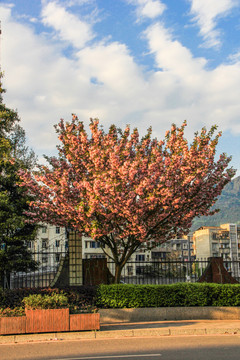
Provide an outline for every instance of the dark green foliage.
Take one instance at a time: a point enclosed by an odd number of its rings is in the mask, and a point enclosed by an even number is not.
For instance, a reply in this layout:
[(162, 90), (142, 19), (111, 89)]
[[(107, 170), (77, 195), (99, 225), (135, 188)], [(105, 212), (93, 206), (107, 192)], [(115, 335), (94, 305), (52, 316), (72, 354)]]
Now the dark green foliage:
[(215, 306), (240, 306), (240, 285), (231, 285), (224, 284), (226, 285), (222, 285), (221, 289), (215, 287), (211, 295), (212, 297), (212, 305)]
[(184, 283), (177, 283), (179, 284), (165, 285), (112, 285), (100, 285), (98, 288), (96, 305), (101, 308), (130, 308), (153, 307), (174, 307), (197, 306), (240, 306), (240, 285), (236, 285), (228, 284), (224, 285), (218, 284), (198, 283), (194, 284)]
[(77, 312), (78, 309), (85, 310), (93, 310), (95, 307), (96, 287), (86, 286), (82, 286), (75, 289), (68, 288), (60, 289), (53, 289), (49, 288), (41, 289), (26, 289), (0, 290), (0, 308), (10, 308), (12, 309), (17, 307), (22, 306), (22, 300), (30, 295), (39, 295), (43, 296), (46, 295), (50, 296), (54, 296), (54, 294), (60, 294), (64, 293), (66, 295), (69, 306), (73, 311)]
[(5, 309), (13, 309), (22, 306), (22, 301), (24, 297), (35, 294), (53, 296), (64, 293), (66, 295), (68, 304), (71, 312), (92, 312), (96, 310), (96, 307), (101, 308), (130, 308), (153, 307), (166, 307), (209, 306), (240, 306), (240, 284), (220, 284), (198, 283), (193, 284), (185, 283), (180, 283), (169, 285), (130, 285), (124, 284), (102, 285), (98, 287), (90, 286), (84, 286), (74, 289), (69, 288), (59, 289), (30, 289), (0, 290), (0, 308)]
[(26, 223), (27, 218), (25, 213), (29, 208), (29, 201), (33, 199), (26, 195), (26, 189), (18, 186), (20, 181), (18, 172), (23, 169), (31, 169), (36, 163), (36, 159), (34, 153), (25, 145), (26, 141), (25, 132), (18, 124), (20, 120), (16, 112), (7, 108), (3, 102), (1, 94), (4, 92), (1, 85), (2, 74), (0, 74), (0, 286), (3, 286), (4, 280), (9, 282), (10, 271), (21, 271), (34, 270), (37, 264), (32, 260), (32, 256), (27, 247), (27, 241), (34, 239), (36, 234), (36, 226)]

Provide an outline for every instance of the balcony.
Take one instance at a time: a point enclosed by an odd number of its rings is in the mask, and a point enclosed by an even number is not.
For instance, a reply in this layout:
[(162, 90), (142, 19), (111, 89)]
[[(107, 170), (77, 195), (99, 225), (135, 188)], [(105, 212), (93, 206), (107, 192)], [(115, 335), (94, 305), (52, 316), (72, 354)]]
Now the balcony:
[(221, 254), (229, 254), (230, 252), (230, 248), (221, 249), (221, 247), (219, 250)]
[(219, 239), (219, 243), (222, 244), (229, 244), (230, 240), (228, 239)]

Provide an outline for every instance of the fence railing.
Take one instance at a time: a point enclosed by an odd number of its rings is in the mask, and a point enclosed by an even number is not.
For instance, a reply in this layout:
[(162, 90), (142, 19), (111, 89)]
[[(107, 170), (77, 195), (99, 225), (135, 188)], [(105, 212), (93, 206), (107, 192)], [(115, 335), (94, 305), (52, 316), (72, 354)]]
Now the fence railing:
[(33, 271), (21, 272), (14, 272), (10, 274), (10, 277), (5, 278), (4, 285), (5, 288), (37, 288), (50, 287), (52, 284), (58, 271), (60, 263), (65, 257), (67, 253), (66, 249), (59, 248), (58, 251), (54, 250), (49, 251), (49, 249), (39, 252), (33, 252), (32, 255), (33, 259), (38, 263), (37, 269)]
[[(206, 269), (208, 265), (208, 260), (189, 261), (175, 260), (163, 260), (159, 261), (129, 261), (122, 270), (121, 277), (121, 282), (129, 284), (171, 284), (179, 282), (196, 282)], [(112, 262), (108, 262), (108, 266), (111, 273), (114, 274), (115, 272), (115, 264)]]
[[(181, 282), (197, 282), (198, 280), (203, 274), (209, 263), (209, 259), (199, 259), (197, 260), (171, 260), (149, 261), (129, 261), (122, 270), (121, 279), (121, 283), (136, 284), (171, 284)], [(223, 262), (226, 269), (236, 280), (240, 282), (240, 260), (229, 260)], [(112, 262), (108, 262), (108, 266), (111, 273), (115, 274), (115, 264)]]
[[(121, 283), (132, 284), (171, 284), (179, 282), (197, 282), (201, 275), (202, 275), (210, 262), (205, 259), (200, 260), (189, 261), (177, 260), (137, 261), (128, 261), (122, 270), (121, 277)], [(19, 272), (11, 273), (10, 277), (6, 278), (5, 284), (5, 288), (26, 288), (48, 287), (53, 284), (59, 268), (60, 263), (64, 260), (66, 253), (65, 251), (56, 253), (44, 251), (40, 253), (33, 253), (34, 259), (38, 261), (39, 265), (37, 271)], [(227, 270), (236, 280), (240, 282), (240, 261), (238, 260), (224, 261), (224, 265)], [(114, 277), (115, 271), (115, 265), (112, 261), (108, 261), (107, 265), (110, 272)]]

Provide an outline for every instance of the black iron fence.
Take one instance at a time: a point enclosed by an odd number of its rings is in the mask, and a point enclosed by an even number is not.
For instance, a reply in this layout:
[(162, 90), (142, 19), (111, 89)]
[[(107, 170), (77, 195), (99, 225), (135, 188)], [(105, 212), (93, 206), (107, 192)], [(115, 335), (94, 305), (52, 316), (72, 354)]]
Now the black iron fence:
[[(199, 259), (197, 260), (171, 260), (149, 261), (143, 261), (139, 262), (133, 261), (129, 261), (122, 270), (121, 277), (121, 282), (128, 284), (171, 284), (181, 282), (189, 282), (193, 283), (198, 281), (198, 280), (203, 274), (209, 264), (209, 259)], [(240, 282), (240, 260), (227, 260), (223, 262), (226, 269), (236, 280)], [(108, 266), (111, 273), (115, 274), (115, 264), (112, 262), (108, 262)]]
[(239, 259), (236, 259), (232, 260), (223, 260), (223, 263), (225, 268), (229, 273), (232, 277), (234, 277), (240, 284), (240, 261)]
[(54, 280), (59, 272), (60, 266), (63, 262), (68, 251), (63, 248), (59, 248), (58, 251), (46, 249), (46, 250), (38, 252), (33, 252), (32, 255), (33, 259), (38, 263), (38, 267), (35, 271), (19, 272), (11, 272), (10, 276), (6, 276), (4, 280), (4, 287), (12, 289), (15, 288), (38, 288), (49, 287), (54, 286)]
[[(129, 284), (171, 284), (179, 282), (196, 282), (206, 269), (208, 265), (208, 260), (189, 261), (175, 260), (164, 260), (160, 261), (129, 261), (122, 270), (121, 277), (121, 282)], [(111, 273), (114, 274), (115, 264), (112, 262), (108, 262), (108, 266)]]
[[(208, 260), (204, 259), (202, 260), (196, 260), (192, 261), (178, 260), (136, 261), (128, 261), (122, 270), (121, 277), (121, 283), (132, 284), (171, 284), (179, 282), (197, 282), (209, 264)], [(53, 252), (45, 251), (43, 252), (33, 253), (33, 257), (39, 264), (38, 269), (34, 271), (12, 273), (4, 280), (4, 288), (26, 288), (49, 287), (54, 286), (56, 277), (58, 276), (67, 253), (66, 251), (58, 252)], [(223, 261), (226, 269), (236, 280), (240, 282), (240, 260), (229, 261)], [(108, 261), (107, 265), (110, 272), (114, 277), (115, 271), (115, 265), (112, 261)]]

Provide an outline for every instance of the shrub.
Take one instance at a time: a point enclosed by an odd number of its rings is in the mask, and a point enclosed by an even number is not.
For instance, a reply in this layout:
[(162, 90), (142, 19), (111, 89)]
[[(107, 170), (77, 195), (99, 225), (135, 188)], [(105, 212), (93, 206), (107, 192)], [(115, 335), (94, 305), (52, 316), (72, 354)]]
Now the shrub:
[(58, 294), (54, 293), (50, 295), (39, 295), (41, 294), (29, 295), (30, 296), (24, 298), (23, 301), (22, 301), (26, 309), (33, 309), (31, 310), (38, 309), (50, 309), (63, 308), (67, 308), (68, 306), (68, 300), (66, 295), (64, 294)]
[(68, 299), (68, 303), (70, 307), (77, 307), (83, 309), (89, 307), (95, 308), (96, 302), (95, 298), (96, 298), (96, 286), (82, 286), (77, 288), (72, 288), (66, 287), (62, 289), (53, 288), (44, 288), (42, 289), (38, 288), (34, 288), (28, 289), (30, 288), (16, 289), (7, 289), (3, 291), (0, 291), (0, 308), (13, 308), (17, 307), (22, 306), (22, 302), (23, 298), (27, 297), (30, 295), (47, 295), (52, 296), (52, 294), (60, 294), (64, 292)]
[(25, 309), (22, 307), (18, 307), (13, 309), (9, 308), (4, 308), (6, 309), (0, 308), (0, 317), (7, 317), (24, 316), (25, 314)]
[(240, 306), (240, 284), (224, 284), (226, 285), (207, 283), (176, 283), (178, 284), (166, 285), (133, 285), (125, 284), (101, 285), (98, 287), (96, 303), (98, 307), (105, 308), (130, 308), (153, 307), (172, 307), (195, 306)]

